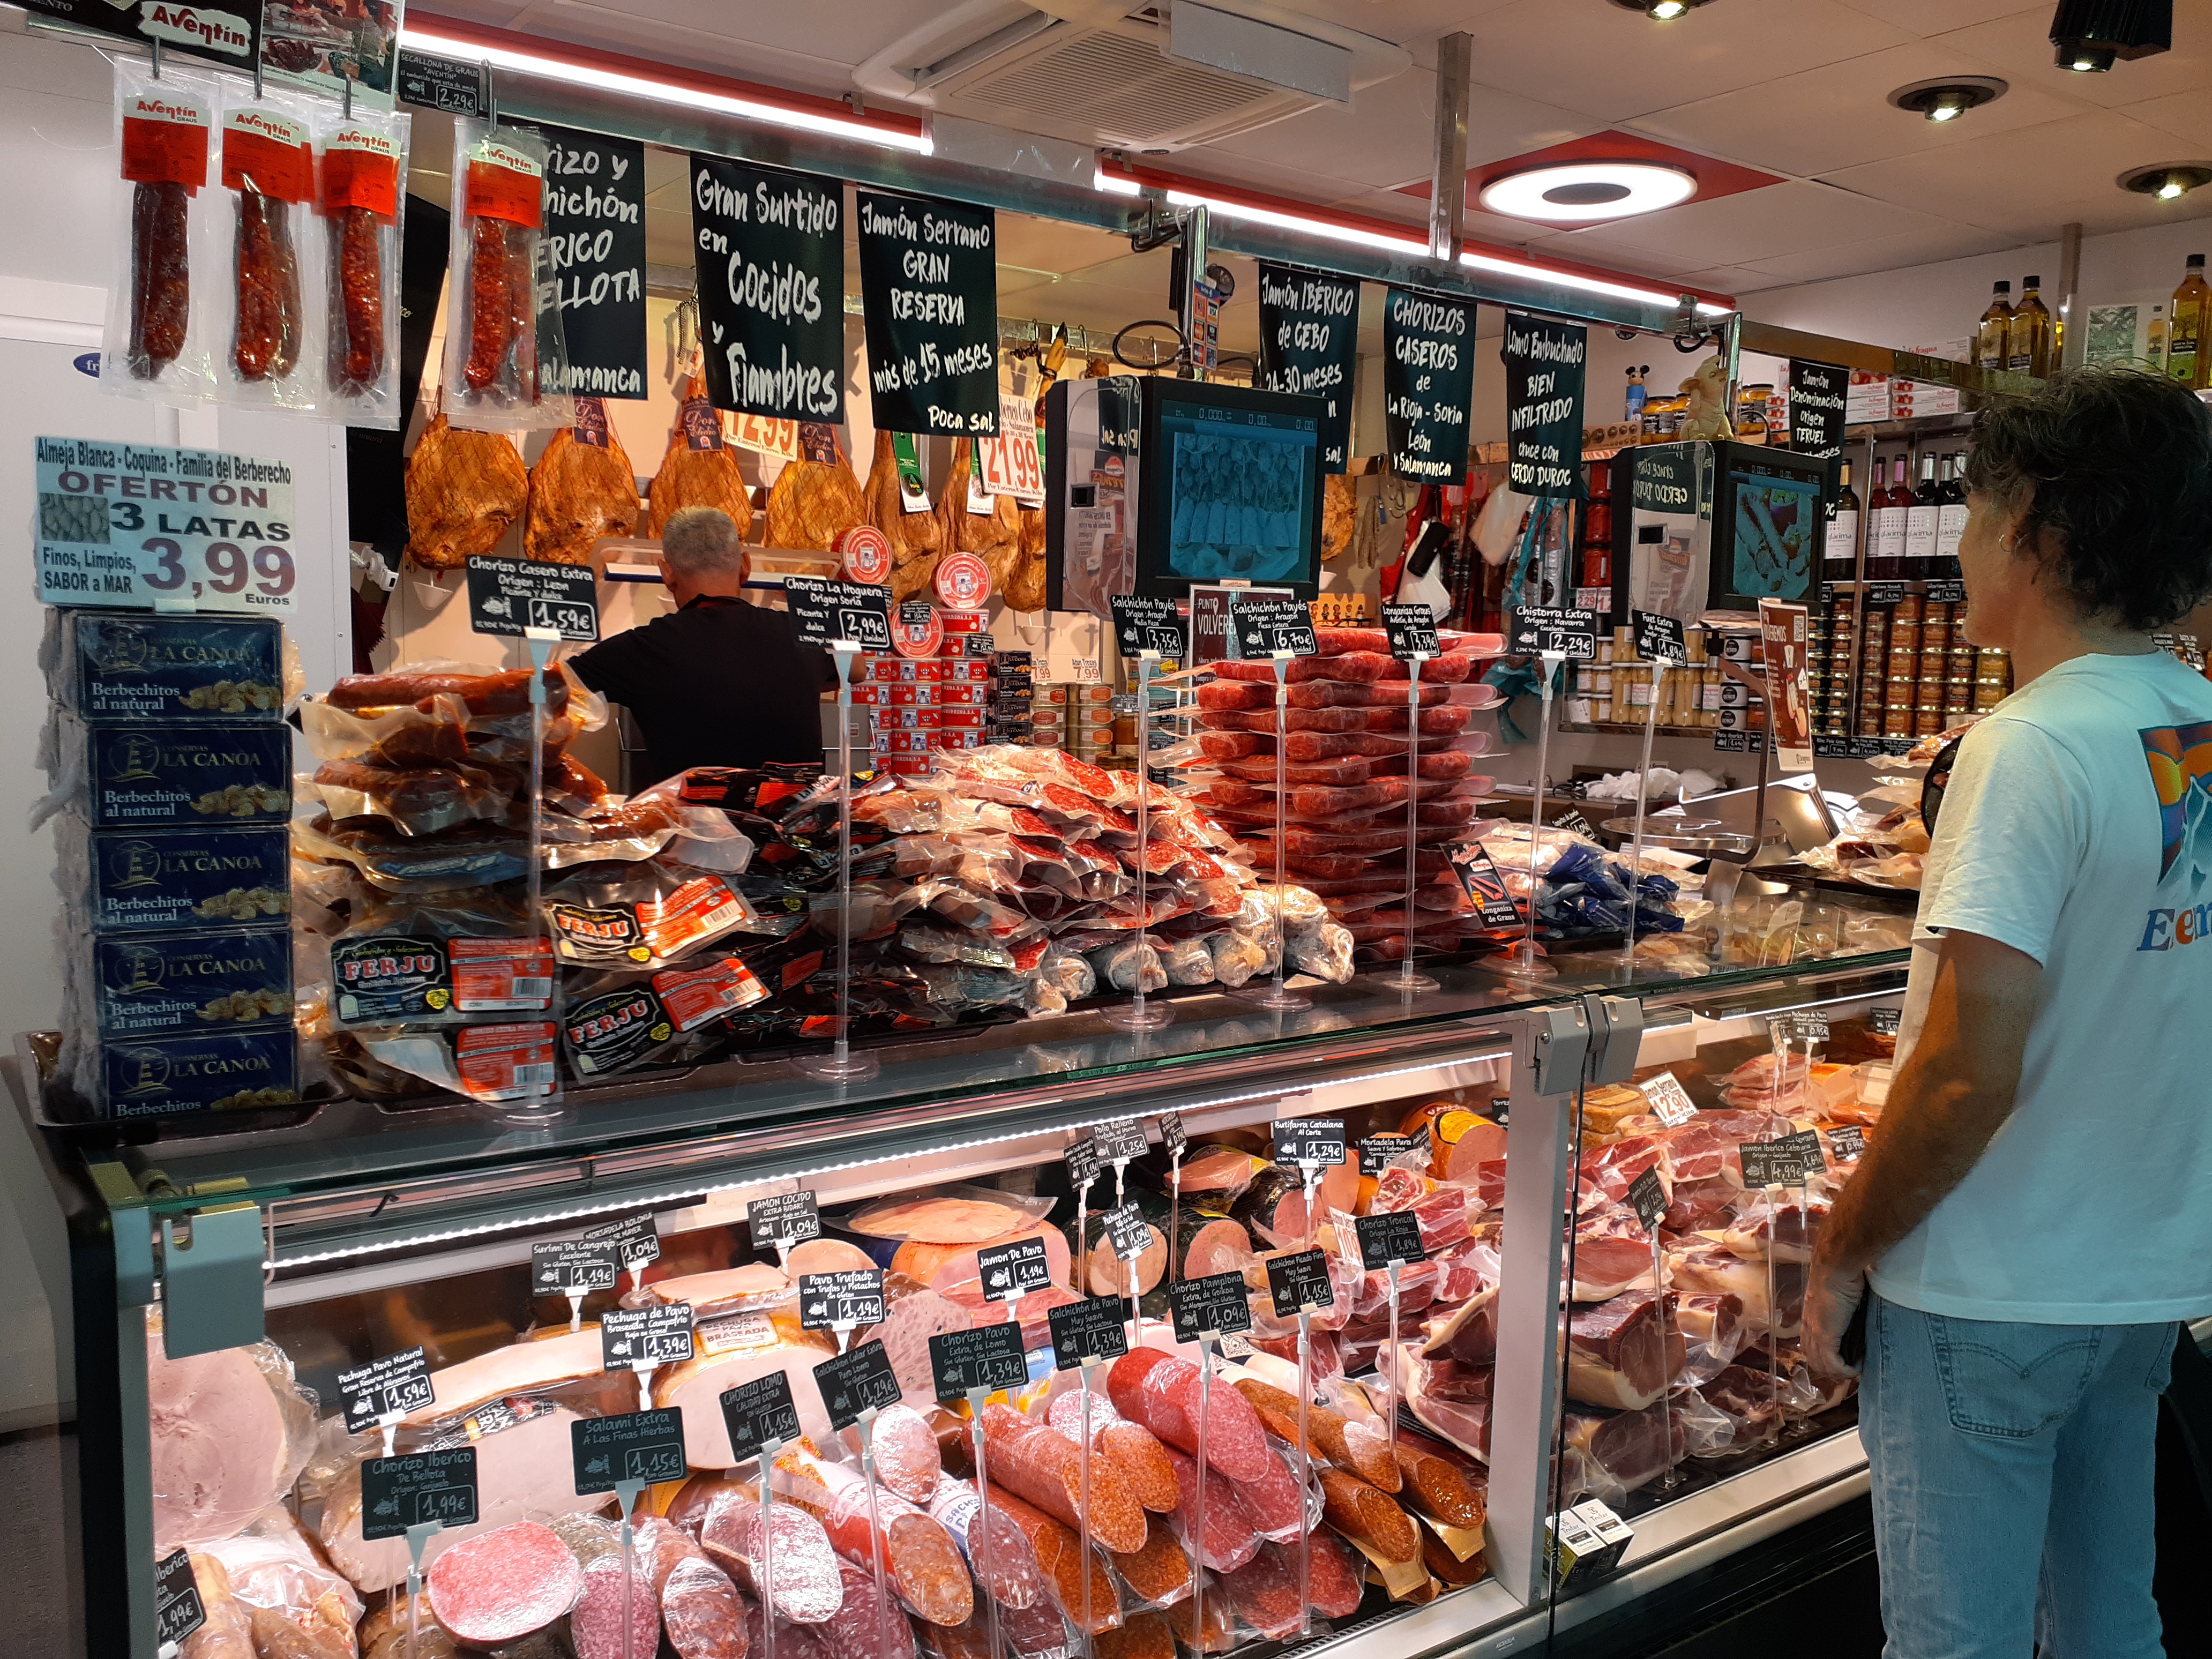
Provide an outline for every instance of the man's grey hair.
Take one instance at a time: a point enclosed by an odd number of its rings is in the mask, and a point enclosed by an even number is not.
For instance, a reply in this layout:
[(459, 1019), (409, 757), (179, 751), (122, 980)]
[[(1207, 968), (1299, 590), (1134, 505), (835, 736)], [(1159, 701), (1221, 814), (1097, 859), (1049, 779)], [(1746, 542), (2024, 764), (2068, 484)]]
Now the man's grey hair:
[(702, 506), (680, 509), (669, 518), (662, 538), (662, 554), (673, 573), (694, 579), (719, 575), (737, 576), (743, 569), (746, 552), (732, 518), (720, 508)]

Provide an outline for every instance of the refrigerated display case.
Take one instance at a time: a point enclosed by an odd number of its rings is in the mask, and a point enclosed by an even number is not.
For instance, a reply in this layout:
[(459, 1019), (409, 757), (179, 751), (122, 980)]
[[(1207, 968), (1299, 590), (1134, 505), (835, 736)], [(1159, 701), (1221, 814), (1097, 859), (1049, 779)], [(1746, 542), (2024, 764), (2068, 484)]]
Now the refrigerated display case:
[[(46, 1040), (19, 1039), (15, 1096), (68, 1227), (76, 1359), (89, 1651), (155, 1656), (157, 1602), (212, 1557), (240, 1600), (345, 1650), (398, 1654), (408, 1544), (362, 1536), (362, 1464), (447, 1445), (477, 1449), (477, 1523), (425, 1537), (425, 1567), (498, 1527), (547, 1520), (578, 1564), (617, 1546), (609, 1495), (575, 1496), (567, 1452), (573, 1425), (648, 1404), (684, 1409), (685, 1468), (646, 1487), (638, 1510), (700, 1522), (757, 1463), (733, 1464), (717, 1382), (781, 1371), (836, 1485), (852, 1481), (853, 1436), (829, 1434), (811, 1368), (837, 1348), (884, 1340), (908, 1405), (935, 1408), (926, 1335), (1009, 1318), (977, 1281), (977, 1244), (1043, 1239), (1054, 1284), (1018, 1307), (1029, 1383), (999, 1395), (1042, 1423), (1079, 1373), (1054, 1370), (1048, 1309), (1137, 1276), (1137, 1346), (1173, 1347), (1167, 1281), (1241, 1273), (1254, 1329), (1180, 1352), (1213, 1372), (1206, 1395), (1296, 1397), (1298, 1326), (1267, 1294), (1267, 1261), (1322, 1248), (1332, 1301), (1315, 1306), (1304, 1381), (1316, 1500), (1298, 1594), (1295, 1519), (1200, 1577), (1208, 1644), (1325, 1643), (1350, 1659), (1515, 1649), (1547, 1622), (1569, 1629), (1865, 1490), (1848, 1389), (1805, 1375), (1792, 1346), (1808, 1232), (1879, 1112), (1910, 914), (1877, 897), (1844, 910), (1805, 890), (1753, 899), (1718, 963), (1628, 965), (1619, 948), (1554, 956), (1557, 977), (1526, 982), (1458, 968), (1419, 998), (1380, 978), (1316, 988), (1310, 1010), (1267, 1012), (1222, 994), (1188, 998), (1166, 1030), (1123, 1033), (1090, 1016), (981, 1029), (886, 1053), (878, 1078), (826, 1086), (781, 1062), (726, 1064), (570, 1092), (560, 1109), (511, 1120), (481, 1104), (326, 1105), (284, 1127), (228, 1133), (210, 1119), (82, 1129), (40, 1126), (21, 1080), (38, 1077)], [(802, 1330), (797, 1297), (750, 1220), (763, 1198), (812, 1192), (826, 1243), (793, 1270), (872, 1264), (890, 1268), (883, 1326), (839, 1334)], [(658, 1239), (658, 1258), (573, 1297), (543, 1290), (532, 1249), (623, 1223)], [(697, 1358), (635, 1373), (605, 1367), (605, 1313), (696, 1299)], [(1164, 1653), (1199, 1628), (1181, 1598), (1164, 1610), (1139, 1594), (1139, 1568), (1117, 1557), (1103, 1583), (1123, 1627), (1096, 1650)], [(1544, 1542), (1558, 1510), (1597, 1498), (1634, 1534), (1611, 1571), (1566, 1577)], [(376, 1420), (354, 1368), (420, 1347), (434, 1397)], [(1285, 1170), (1268, 1127), (1288, 1118), (1334, 1120), (1356, 1169)], [(1428, 1261), (1364, 1271), (1354, 1215), (1413, 1210)], [(1079, 1239), (1069, 1152), (1107, 1123), (1143, 1131), (1144, 1153), (1097, 1164)], [(1740, 1143), (1807, 1139), (1829, 1169), (1747, 1188)], [(612, 1652), (586, 1578), (586, 1603), (511, 1652)], [(1421, 1480), (1380, 1488), (1415, 1455), (1479, 1495), (1487, 1522), (1426, 1502)], [(1003, 1640), (1020, 1653), (1077, 1645), (1073, 1602)], [(951, 1480), (973, 1454), (958, 1390), (933, 1421)], [(1263, 1473), (1297, 1491), (1297, 1430), (1275, 1415)], [(1125, 1196), (1148, 1231), (1141, 1251), (1117, 1257), (1100, 1217)], [(920, 1644), (951, 1659), (988, 1641), (915, 1620)], [(1249, 1469), (1211, 1486), (1267, 1520)], [(1146, 1539), (1190, 1579), (1179, 1519)], [(1176, 1418), (1116, 1401), (1176, 1452)], [(744, 1552), (716, 1546), (704, 1554), (750, 1589)], [(1218, 1470), (1230, 1430), (1184, 1471)], [(1388, 1336), (1390, 1279), (1398, 1279), (1398, 1346)], [(1096, 1367), (1099, 1395), (1115, 1396), (1117, 1362)], [(787, 1475), (775, 1499), (820, 1494)]]

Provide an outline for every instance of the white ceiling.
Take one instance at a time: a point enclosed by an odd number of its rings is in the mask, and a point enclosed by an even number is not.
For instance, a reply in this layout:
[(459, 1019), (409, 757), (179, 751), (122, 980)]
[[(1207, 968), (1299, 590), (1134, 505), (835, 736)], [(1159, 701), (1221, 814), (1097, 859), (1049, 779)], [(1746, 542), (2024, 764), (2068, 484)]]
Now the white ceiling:
[[(2115, 176), (2139, 165), (2212, 159), (2212, 0), (2175, 0), (2173, 52), (2087, 76), (2055, 70), (2046, 35), (2053, 0), (1721, 0), (1663, 26), (1600, 0), (1277, 0), (1275, 10), (1307, 15), (1405, 46), (1416, 67), (1355, 94), (1351, 106), (1326, 106), (1160, 161), (1166, 167), (1414, 224), (1425, 222), (1426, 202), (1398, 188), (1428, 179), (1437, 37), (1463, 29), (1474, 42), (1469, 165), (1505, 158), (1616, 127), (1783, 177), (1783, 184), (1573, 232), (1470, 211), (1470, 236), (1737, 294), (2047, 242), (2070, 220), (2091, 234), (2212, 215), (2212, 188), (2172, 204), (2119, 191)], [(949, 11), (943, 0), (425, 0), (425, 9), (836, 96), (852, 88), (852, 68)], [(1011, 238), (1000, 287), (1004, 310), (1107, 322), (1155, 313), (1164, 300), (1164, 266), (1100, 234), (1049, 227), (1024, 256)], [(1887, 105), (1891, 88), (1943, 75), (1998, 76), (2011, 84), (2005, 97), (1946, 126)], [(1062, 16), (1134, 9), (1134, 0), (1035, 0)], [(669, 228), (682, 236), (680, 191), (669, 191)], [(1063, 272), (1060, 281), (1019, 273), (1012, 265)]]

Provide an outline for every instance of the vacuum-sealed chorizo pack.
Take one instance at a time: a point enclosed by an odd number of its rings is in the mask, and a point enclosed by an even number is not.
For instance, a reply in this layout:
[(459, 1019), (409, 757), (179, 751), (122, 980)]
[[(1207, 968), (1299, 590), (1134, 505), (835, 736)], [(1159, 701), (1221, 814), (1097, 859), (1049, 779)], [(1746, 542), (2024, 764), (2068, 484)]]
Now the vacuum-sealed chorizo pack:
[(214, 383), (218, 401), (245, 407), (313, 411), (324, 394), (318, 365), (324, 329), (321, 307), (309, 300), (320, 293), (324, 250), (312, 223), (315, 188), (313, 134), (317, 103), (307, 97), (270, 91), (258, 98), (244, 85), (226, 84), (219, 128), (219, 178), (229, 211), (225, 229), (229, 255), (222, 316), (211, 336), (222, 352)]
[(398, 382), (401, 240), (411, 118), (404, 113), (360, 110), (349, 118), (325, 110), (316, 129), (317, 202), (323, 224), (325, 280), (321, 292), (325, 321), (323, 386), (330, 416), (349, 425), (395, 429), (399, 423)]
[(453, 426), (488, 430), (526, 430), (574, 425), (573, 399), (557, 389), (566, 385), (565, 342), (544, 233), (547, 151), (544, 138), (532, 130), (464, 120), (456, 124), (449, 264), (453, 276), (441, 381), (446, 414)]
[(212, 243), (216, 205), (208, 185), (220, 97), (215, 77), (171, 66), (158, 81), (143, 64), (119, 59), (114, 64), (114, 103), (118, 160), (111, 240), (125, 262), (110, 284), (99, 375), (106, 391), (176, 403), (205, 401), (215, 391), (215, 355), (206, 289), (216, 281)]

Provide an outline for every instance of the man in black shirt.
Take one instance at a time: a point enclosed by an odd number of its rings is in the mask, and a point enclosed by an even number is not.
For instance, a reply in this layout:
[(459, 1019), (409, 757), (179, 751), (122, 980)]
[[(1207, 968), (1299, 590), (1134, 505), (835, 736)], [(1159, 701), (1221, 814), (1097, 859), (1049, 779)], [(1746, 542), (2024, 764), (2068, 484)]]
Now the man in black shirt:
[(835, 664), (826, 652), (797, 643), (788, 614), (752, 605), (741, 597), (750, 561), (732, 519), (716, 507), (691, 507), (672, 514), (665, 531), (659, 563), (678, 611), (610, 638), (568, 661), (584, 684), (628, 708), (643, 732), (647, 747), (638, 788), (698, 766), (754, 766), (768, 762), (820, 761), (823, 752), (819, 695), (836, 687)]

